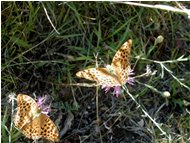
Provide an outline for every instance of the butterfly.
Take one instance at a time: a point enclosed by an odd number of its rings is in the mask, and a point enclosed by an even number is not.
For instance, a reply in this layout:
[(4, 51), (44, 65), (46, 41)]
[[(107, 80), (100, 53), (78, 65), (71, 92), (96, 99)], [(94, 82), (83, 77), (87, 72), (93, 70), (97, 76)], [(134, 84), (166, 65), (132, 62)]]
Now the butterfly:
[(80, 71), (76, 73), (76, 76), (81, 78), (85, 78), (89, 80), (97, 82), (97, 84), (111, 87), (116, 86), (120, 86), (126, 83), (127, 77), (128, 79), (128, 74), (131, 69), (130, 66), (130, 62), (129, 60), (132, 43), (132, 40), (130, 39), (124, 43), (118, 50), (112, 60), (111, 66), (108, 67), (110, 68), (91, 68)]
[(14, 118), (14, 123), (17, 128), (20, 129), (23, 134), (28, 138), (35, 140), (42, 138), (42, 137), (48, 140), (50, 140), (54, 142), (58, 142), (59, 140), (59, 133), (57, 128), (53, 121), (45, 114), (41, 113), (41, 108), (40, 110), (35, 100), (30, 97), (30, 96), (22, 94), (19, 94), (17, 97), (17, 107), (18, 105), (17, 112)]

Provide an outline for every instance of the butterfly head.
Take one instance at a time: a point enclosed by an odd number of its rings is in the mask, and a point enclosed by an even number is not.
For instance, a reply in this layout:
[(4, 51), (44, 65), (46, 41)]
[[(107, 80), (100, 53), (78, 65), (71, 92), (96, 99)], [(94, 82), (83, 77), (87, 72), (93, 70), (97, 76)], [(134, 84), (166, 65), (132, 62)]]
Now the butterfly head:
[(112, 74), (116, 74), (113, 67), (110, 65), (106, 65), (106, 69)]

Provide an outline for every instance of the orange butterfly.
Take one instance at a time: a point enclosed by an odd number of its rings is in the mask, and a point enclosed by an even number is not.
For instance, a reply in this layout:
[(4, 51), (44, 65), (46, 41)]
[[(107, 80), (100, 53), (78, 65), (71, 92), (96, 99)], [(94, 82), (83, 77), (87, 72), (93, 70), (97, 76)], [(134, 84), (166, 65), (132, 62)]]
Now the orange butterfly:
[[(132, 40), (130, 39), (122, 45), (118, 50), (113, 58), (110, 68), (90, 68), (76, 73), (76, 76), (97, 82), (97, 84), (102, 85), (105, 87), (110, 87), (121, 86), (126, 83), (127, 80), (129, 75), (131, 74), (130, 62), (129, 60), (132, 43)], [(132, 84), (132, 81), (131, 82)]]
[(17, 103), (18, 109), (17, 107), (17, 112), (14, 118), (14, 123), (17, 128), (20, 129), (23, 134), (27, 137), (31, 139), (36, 140), (43, 137), (43, 138), (56, 142), (60, 141), (59, 140), (59, 133), (57, 128), (53, 121), (45, 114), (41, 113), (41, 109), (39, 109), (38, 105), (35, 100), (30, 97), (30, 96), (22, 94), (19, 94), (17, 97)]

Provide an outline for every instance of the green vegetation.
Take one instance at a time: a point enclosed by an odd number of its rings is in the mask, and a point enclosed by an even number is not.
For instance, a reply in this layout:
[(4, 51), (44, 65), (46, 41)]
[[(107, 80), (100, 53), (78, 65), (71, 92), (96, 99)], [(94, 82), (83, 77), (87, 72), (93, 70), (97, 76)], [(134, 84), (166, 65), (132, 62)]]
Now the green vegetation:
[[(61, 133), (65, 129), (66, 131), (61, 137), (61, 142), (122, 142), (139, 143), (143, 142), (162, 143), (183, 143), (190, 142), (190, 29), (190, 20), (185, 13), (176, 12), (112, 2), (10, 2), (1, 2), (1, 100), (1, 125), (2, 143), (10, 142), (15, 143), (26, 142), (30, 140), (26, 138), (13, 126), (13, 110), (16, 111), (16, 101), (10, 102), (8, 95), (12, 92), (17, 93), (24, 93), (32, 96), (34, 92), (37, 96), (48, 95), (51, 97), (51, 110), (50, 117), (57, 125)], [(133, 44), (130, 59), (132, 68), (134, 69), (135, 76), (144, 75), (136, 79), (135, 85), (127, 85), (127, 92), (124, 93), (125, 98), (121, 97), (117, 98), (111, 92), (105, 93), (101, 88), (95, 87), (75, 86), (72, 84), (83, 83), (91, 83), (90, 81), (76, 77), (76, 72), (89, 67), (95, 67), (97, 62), (100, 67), (110, 63), (113, 57), (118, 48), (128, 39), (133, 39)], [(175, 7), (180, 7), (178, 2), (145, 2), (152, 5), (155, 4), (163, 4)], [(179, 3), (190, 10), (190, 2)], [(145, 76), (147, 65), (149, 65), (149, 76)], [(72, 125), (66, 129), (66, 124), (70, 123)], [(66, 117), (70, 122), (66, 121)]]

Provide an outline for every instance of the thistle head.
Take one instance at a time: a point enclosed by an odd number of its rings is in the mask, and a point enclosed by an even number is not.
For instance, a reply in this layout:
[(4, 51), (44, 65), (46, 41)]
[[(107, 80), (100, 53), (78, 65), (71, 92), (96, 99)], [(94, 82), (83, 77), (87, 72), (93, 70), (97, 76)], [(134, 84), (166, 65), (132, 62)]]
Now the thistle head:
[(121, 86), (115, 86), (114, 89), (114, 94), (117, 96), (115, 97), (119, 97), (121, 94), (122, 90)]
[(47, 97), (46, 95), (42, 97), (38, 97), (37, 102), (37, 104), (40, 109), (42, 113), (47, 114), (50, 112), (50, 106), (45, 105), (45, 104)]

